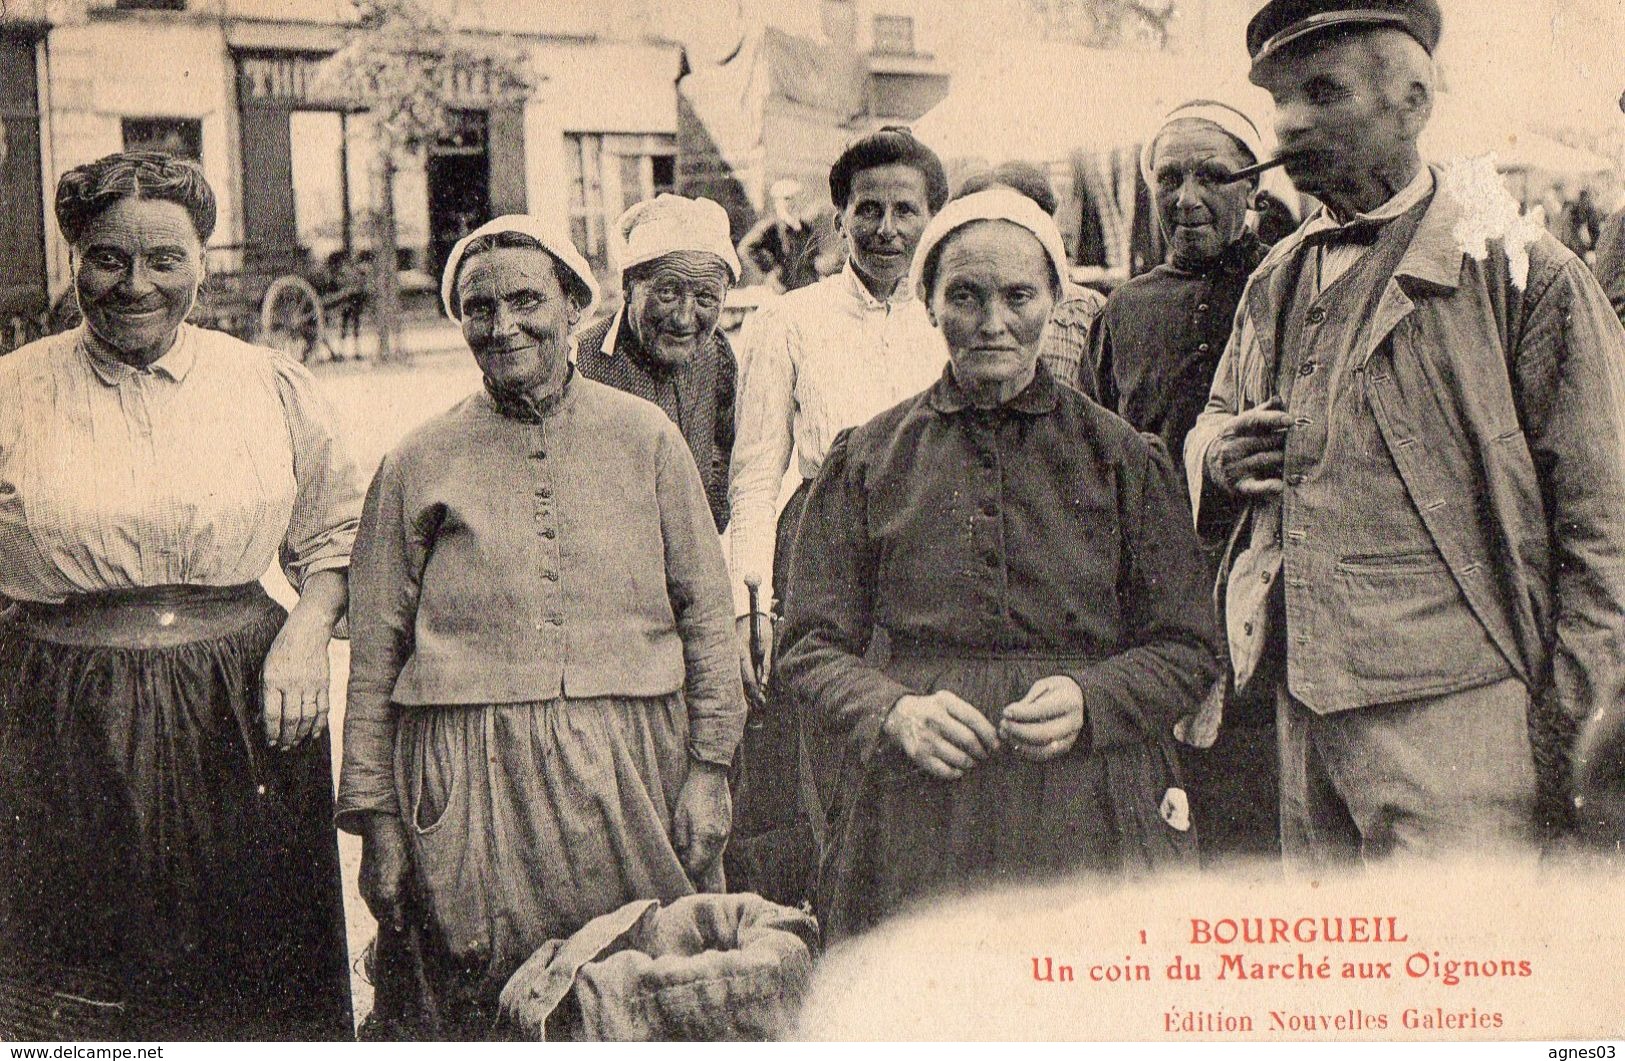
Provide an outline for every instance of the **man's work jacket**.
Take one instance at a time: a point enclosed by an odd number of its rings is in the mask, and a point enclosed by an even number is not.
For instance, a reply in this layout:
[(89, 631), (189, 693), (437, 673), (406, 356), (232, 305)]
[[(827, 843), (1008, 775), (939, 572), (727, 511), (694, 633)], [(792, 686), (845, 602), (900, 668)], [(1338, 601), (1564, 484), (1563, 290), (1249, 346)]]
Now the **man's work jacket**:
[[(1527, 253), (1527, 275), (1518, 283), (1515, 261), (1500, 238), (1474, 248), (1470, 238), (1477, 220), (1435, 172), (1436, 191), (1399, 266), (1387, 281), (1357, 364), (1367, 372), (1372, 413), (1416, 511), (1473, 613), (1531, 694), (1575, 723), (1625, 698), (1625, 334), (1591, 273), (1549, 234), (1511, 244)], [(1249, 280), (1205, 410), (1186, 440), (1185, 461), (1199, 533), (1230, 544), (1218, 585), (1238, 689), (1244, 689), (1267, 653), (1266, 639), (1249, 636), (1267, 626), (1273, 580), (1259, 575), (1281, 569), (1279, 537), (1249, 532), (1253, 509), (1204, 485), (1207, 451), (1234, 415), (1267, 402), (1274, 389), (1283, 316), (1294, 289), (1292, 255), (1306, 253), (1300, 232), (1278, 244)]]

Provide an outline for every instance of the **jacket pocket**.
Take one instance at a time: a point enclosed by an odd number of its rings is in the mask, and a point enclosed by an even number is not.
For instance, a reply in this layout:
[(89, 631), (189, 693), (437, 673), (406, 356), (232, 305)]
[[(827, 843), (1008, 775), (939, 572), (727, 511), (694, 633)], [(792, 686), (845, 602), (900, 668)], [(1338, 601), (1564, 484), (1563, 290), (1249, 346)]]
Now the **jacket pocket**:
[(430, 733), (422, 734), (412, 750), (408, 793), (412, 831), (419, 837), (431, 836), (443, 828), (451, 816), (454, 801), (466, 785), (458, 763), (438, 753), (430, 734), (433, 725), (425, 727)]
[(1338, 569), (1360, 575), (1379, 574), (1398, 574), (1439, 570), (1449, 577), (1449, 571), (1436, 551), (1430, 548), (1425, 550), (1417, 550), (1384, 554), (1353, 554), (1342, 557), (1337, 564)]
[(1321, 612), (1339, 628), (1322, 634), (1340, 642), (1344, 675), (1353, 684), (1349, 692), (1356, 703), (1383, 703), (1475, 687), (1507, 676), (1511, 669), (1471, 609), (1448, 567), (1432, 548), (1383, 554), (1361, 554), (1342, 557), (1334, 567), (1329, 606)]

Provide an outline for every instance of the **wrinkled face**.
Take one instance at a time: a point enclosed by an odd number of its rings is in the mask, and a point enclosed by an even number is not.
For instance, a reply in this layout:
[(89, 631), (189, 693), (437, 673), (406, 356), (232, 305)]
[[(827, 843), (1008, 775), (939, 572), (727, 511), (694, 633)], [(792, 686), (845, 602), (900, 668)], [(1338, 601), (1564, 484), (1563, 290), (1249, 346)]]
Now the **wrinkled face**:
[(861, 170), (854, 175), (847, 205), (836, 218), (855, 268), (876, 286), (887, 291), (907, 275), (915, 248), (931, 215), (927, 181), (921, 171), (910, 165), (894, 164)]
[(1227, 247), (1241, 237), (1253, 182), (1224, 183), (1227, 175), (1254, 163), (1238, 142), (1210, 122), (1186, 118), (1169, 124), (1156, 139), (1152, 161), (1156, 203), (1161, 223), (1176, 258), (1181, 263), (1207, 263), (1218, 259)]
[(1326, 201), (1340, 202), (1370, 185), (1372, 173), (1387, 170), (1412, 151), (1426, 119), (1426, 110), (1406, 100), (1405, 85), (1391, 80), (1372, 59), (1370, 36), (1328, 40), (1313, 49), (1281, 58), (1260, 72), (1260, 82), (1274, 98), (1276, 129), (1285, 168), (1298, 190)]
[(550, 254), (538, 248), (493, 248), (465, 261), (457, 283), (464, 336), (483, 374), (494, 384), (505, 389), (526, 390), (564, 379), (569, 352), (569, 334), (579, 318), (579, 310), (560, 286)]
[(928, 312), (946, 340), (956, 380), (965, 388), (1025, 382), (1033, 373), (1044, 328), (1054, 307), (1055, 295), (1050, 263), (1039, 241), (1026, 230), (1007, 221), (986, 221), (969, 224), (950, 235), (942, 245)]
[(191, 218), (182, 206), (169, 201), (125, 198), (95, 218), (75, 248), (77, 264), (75, 280), (79, 301), (89, 328), (101, 340), (132, 360), (149, 363), (162, 355), (172, 343), (177, 329), (190, 311), (203, 276), (203, 250)]
[(728, 288), (728, 269), (713, 255), (670, 255), (656, 260), (632, 282), (627, 302), (630, 321), (645, 351), (662, 364), (687, 363), (714, 333)]

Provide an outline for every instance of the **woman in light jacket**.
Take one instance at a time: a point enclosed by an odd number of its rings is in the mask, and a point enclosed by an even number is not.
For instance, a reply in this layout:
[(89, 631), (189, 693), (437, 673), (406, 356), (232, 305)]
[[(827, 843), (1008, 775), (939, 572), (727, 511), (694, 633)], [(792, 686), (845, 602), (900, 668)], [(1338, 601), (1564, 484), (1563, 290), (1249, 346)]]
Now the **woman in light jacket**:
[(529, 217), (512, 216), (489, 222), (456, 245), (444, 270), (442, 294), (484, 375), (484, 388), (412, 433), (386, 457), (367, 495), (354, 562), (351, 671), (338, 821), (363, 837), (362, 895), (386, 927), (420, 915), (440, 956), (442, 1019), (471, 1035), (491, 1016), (502, 984), (536, 947), (632, 900), (722, 890), (720, 858), (731, 816), (726, 778), (745, 715), (723, 557), (699, 474), (681, 434), (657, 406), (580, 376), (571, 362), (572, 334), (598, 297), (590, 270), (566, 237)]

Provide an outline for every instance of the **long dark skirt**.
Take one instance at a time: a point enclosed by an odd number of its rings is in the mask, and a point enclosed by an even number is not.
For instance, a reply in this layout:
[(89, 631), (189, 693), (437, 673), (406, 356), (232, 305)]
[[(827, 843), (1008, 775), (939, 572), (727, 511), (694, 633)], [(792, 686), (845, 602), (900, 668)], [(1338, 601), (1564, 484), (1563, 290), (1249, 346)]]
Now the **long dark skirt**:
[(342, 1039), (352, 1034), (343, 909), (333, 812), (329, 737), (283, 753), (266, 746), (259, 688), (263, 660), (287, 614), (256, 585), (218, 589), (167, 587), (84, 598), (69, 606), (18, 606), (0, 619), (0, 928), (0, 960), (10, 972), (0, 983), (0, 1038), (235, 1039)]
[[(848, 748), (830, 815), (832, 836), (821, 867), (815, 905), (826, 943), (854, 934), (932, 894), (1037, 880), (1078, 871), (1114, 876), (1196, 866), (1196, 843), (1187, 816), (1163, 813), (1171, 790), (1182, 786), (1171, 741), (1139, 744), (1099, 752), (1074, 750), (1046, 763), (1033, 763), (1002, 749), (955, 781), (935, 780), (919, 771), (902, 752), (883, 739), (866, 763), (856, 748)], [(922, 693), (951, 690), (996, 722), (1003, 706), (1022, 697), (1038, 678), (1081, 668), (1085, 660), (895, 658), (893, 659), (885, 669), (895, 680)]]

